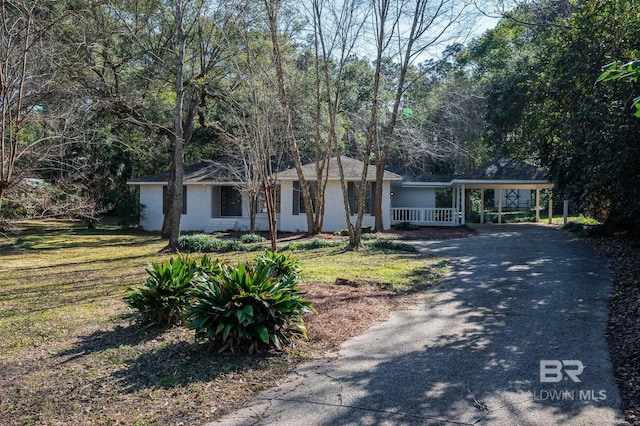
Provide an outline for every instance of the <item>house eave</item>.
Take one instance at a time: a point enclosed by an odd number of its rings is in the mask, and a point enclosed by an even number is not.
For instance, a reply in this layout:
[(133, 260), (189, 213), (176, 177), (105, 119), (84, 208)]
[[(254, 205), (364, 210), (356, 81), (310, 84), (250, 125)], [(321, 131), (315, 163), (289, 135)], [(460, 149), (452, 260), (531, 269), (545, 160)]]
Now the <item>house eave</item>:
[[(215, 186), (224, 186), (245, 185), (247, 182), (232, 181), (234, 182), (226, 181), (225, 182), (219, 181), (191, 181), (185, 180), (182, 185), (192, 185)], [(144, 181), (137, 181), (133, 180), (131, 181), (127, 181), (127, 185), (166, 185), (169, 183), (166, 181), (156, 181), (150, 182)]]
[(542, 189), (553, 188), (555, 185), (547, 180), (488, 180), (454, 179), (451, 183), (452, 186), (465, 186), (469, 189)]
[(402, 182), (402, 187), (413, 188), (446, 188), (451, 187), (451, 182)]

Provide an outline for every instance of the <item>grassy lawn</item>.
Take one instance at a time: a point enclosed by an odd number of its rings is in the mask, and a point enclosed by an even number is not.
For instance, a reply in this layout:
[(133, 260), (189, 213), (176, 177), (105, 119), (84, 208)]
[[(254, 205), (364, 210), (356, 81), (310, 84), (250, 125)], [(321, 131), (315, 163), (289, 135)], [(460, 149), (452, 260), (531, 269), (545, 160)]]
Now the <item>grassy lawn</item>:
[[(179, 327), (162, 331), (137, 332), (134, 316), (122, 300), (128, 288), (145, 282), (147, 262), (162, 260), (168, 256), (158, 254), (165, 244), (153, 235), (109, 229), (89, 230), (65, 222), (55, 223), (28, 223), (0, 240), (0, 414), (4, 425), (48, 424), (197, 424), (212, 420), (247, 400), (252, 393), (272, 384), (303, 358), (325, 347), (310, 327), (311, 340), (283, 353), (266, 353), (252, 356), (213, 353), (194, 341), (192, 332)], [(424, 290), (426, 283), (432, 283), (445, 271), (442, 260), (414, 254), (377, 252), (343, 253), (333, 247), (292, 253), (300, 262), (311, 301), (318, 288), (331, 288), (336, 278), (373, 277), (403, 292)], [(349, 305), (332, 304), (332, 296), (319, 299), (334, 316), (349, 310)], [(250, 259), (256, 253), (228, 253), (219, 257), (233, 263)], [(323, 311), (314, 320), (317, 327), (323, 327)], [(380, 304), (380, 294), (369, 295), (372, 304)], [(351, 300), (359, 293), (350, 293), (344, 300)]]

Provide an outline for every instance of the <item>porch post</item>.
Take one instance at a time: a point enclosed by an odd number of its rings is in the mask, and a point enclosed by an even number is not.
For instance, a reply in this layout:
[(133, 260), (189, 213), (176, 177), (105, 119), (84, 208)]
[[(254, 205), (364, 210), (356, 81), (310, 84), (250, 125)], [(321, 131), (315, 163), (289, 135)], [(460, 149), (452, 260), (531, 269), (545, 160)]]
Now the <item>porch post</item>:
[(463, 226), (466, 222), (466, 194), (465, 187), (464, 183), (461, 187), (461, 195), (462, 199), (461, 204), (461, 223)]
[(457, 187), (452, 187), (452, 207), (454, 211), (453, 219), (454, 221), (454, 225), (458, 225), (458, 195), (459, 195)]
[(551, 224), (552, 224), (553, 212), (553, 194), (552, 189), (549, 190), (548, 213), (548, 223)]
[(498, 223), (501, 224), (502, 222), (502, 191), (504, 190), (500, 189), (498, 191), (499, 196), (498, 197)]
[(538, 188), (536, 188), (536, 208), (535, 221), (536, 223), (540, 221), (540, 189)]
[(484, 222), (484, 194), (485, 190), (483, 189), (480, 190), (481, 194), (481, 198), (480, 213), (480, 224), (483, 224)]

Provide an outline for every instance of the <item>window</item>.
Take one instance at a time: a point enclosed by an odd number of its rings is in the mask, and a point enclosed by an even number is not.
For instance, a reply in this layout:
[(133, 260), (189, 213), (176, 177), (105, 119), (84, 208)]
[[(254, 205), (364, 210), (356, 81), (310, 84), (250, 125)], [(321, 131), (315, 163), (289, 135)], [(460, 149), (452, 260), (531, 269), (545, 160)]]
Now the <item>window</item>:
[[(367, 182), (366, 184), (364, 210), (364, 214), (375, 215), (375, 201), (376, 182)], [(350, 209), (352, 214), (357, 214), (357, 200), (360, 186), (360, 182), (348, 182), (347, 184), (349, 204)]]
[[(293, 210), (292, 214), (295, 215), (305, 214), (306, 212), (304, 201), (302, 195), (299, 181), (293, 181)], [(308, 184), (312, 205), (315, 210), (316, 196), (316, 181), (307, 181), (307, 186)]]
[(220, 193), (220, 215), (224, 217), (242, 217), (242, 195), (240, 191), (233, 187), (227, 186), (222, 186)]
[[(167, 186), (163, 186), (162, 201), (162, 214), (166, 214), (167, 209), (168, 197), (167, 199), (168, 187)], [(187, 214), (187, 186), (183, 186), (182, 210), (182, 214)]]

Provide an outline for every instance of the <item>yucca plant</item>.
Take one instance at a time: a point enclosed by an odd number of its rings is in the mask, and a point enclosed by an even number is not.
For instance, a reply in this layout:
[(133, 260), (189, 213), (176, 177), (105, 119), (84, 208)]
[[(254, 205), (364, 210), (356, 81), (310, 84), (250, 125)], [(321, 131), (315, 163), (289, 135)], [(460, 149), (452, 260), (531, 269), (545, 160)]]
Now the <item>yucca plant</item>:
[(195, 330), (197, 339), (208, 339), (211, 345), (223, 351), (228, 349), (233, 352), (240, 348), (246, 348), (250, 354), (259, 348), (272, 346), (280, 350), (283, 344), (290, 344), (292, 336), (297, 335), (307, 338), (307, 332), (302, 315), (306, 313), (316, 312), (311, 303), (302, 299), (304, 293), (297, 288), (295, 281), (292, 277), (280, 279), (274, 275), (272, 266), (262, 265), (241, 264), (237, 267), (223, 265), (219, 274), (209, 274), (199, 278), (201, 282), (193, 292), (193, 301), (186, 316), (189, 328)]
[(212, 262), (206, 255), (199, 263), (187, 256), (182, 255), (162, 262), (151, 262), (147, 270), (149, 275), (144, 286), (136, 288), (130, 288), (129, 293), (124, 299), (127, 304), (141, 314), (143, 324), (147, 327), (154, 326), (166, 327), (180, 322), (182, 316), (188, 305), (194, 285), (193, 278), (203, 271), (215, 271), (219, 264), (217, 260)]

